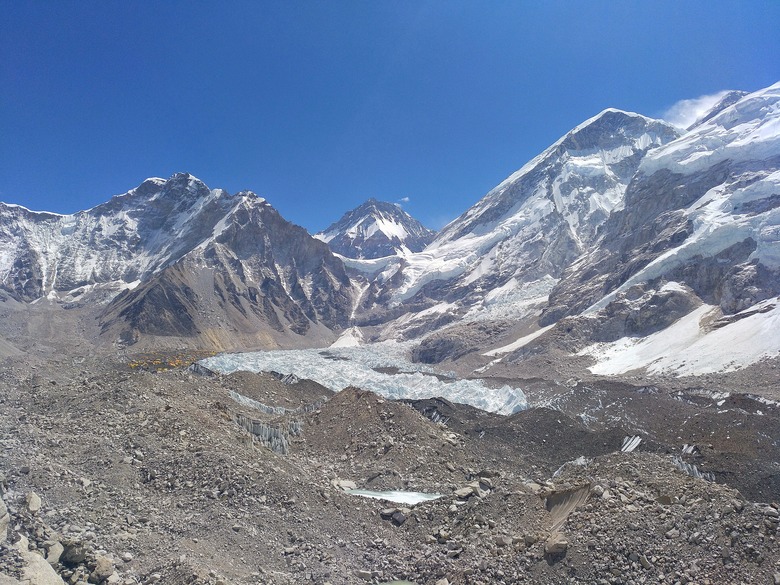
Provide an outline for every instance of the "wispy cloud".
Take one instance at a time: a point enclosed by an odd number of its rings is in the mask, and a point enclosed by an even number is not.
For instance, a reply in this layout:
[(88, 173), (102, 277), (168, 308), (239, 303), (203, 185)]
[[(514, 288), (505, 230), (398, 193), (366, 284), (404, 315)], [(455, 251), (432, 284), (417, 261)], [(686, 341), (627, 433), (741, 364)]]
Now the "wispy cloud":
[(406, 196), (399, 199), (398, 200), (399, 203), (409, 203), (410, 199), (408, 196)]
[(697, 98), (682, 100), (676, 103), (663, 113), (662, 118), (668, 122), (678, 127), (683, 128), (689, 127), (720, 101), (729, 91), (725, 90), (709, 95), (704, 95)]

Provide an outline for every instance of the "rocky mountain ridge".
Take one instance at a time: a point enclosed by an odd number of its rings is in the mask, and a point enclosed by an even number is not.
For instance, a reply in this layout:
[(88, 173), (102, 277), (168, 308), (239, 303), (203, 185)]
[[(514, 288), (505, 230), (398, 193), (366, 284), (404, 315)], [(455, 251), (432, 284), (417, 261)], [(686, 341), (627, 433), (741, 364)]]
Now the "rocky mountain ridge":
[(309, 334), (315, 340), (345, 326), (352, 308), (353, 286), (342, 265), (324, 244), (310, 237), (305, 230), (286, 221), (263, 199), (248, 191), (233, 195), (219, 189), (211, 190), (189, 173), (177, 173), (167, 180), (149, 179), (132, 190), (90, 210), (67, 216), (33, 212), (17, 206), (0, 206), (1, 238), (6, 251), (0, 265), (2, 288), (15, 300), (29, 303), (42, 299), (69, 307), (98, 307), (103, 332), (124, 347), (146, 336), (149, 343), (188, 343), (224, 347), (289, 345)]
[(0, 205), (0, 285), (9, 297), (26, 304), (40, 299), (74, 308), (98, 306), (103, 343), (141, 343), (226, 348), (266, 348), (328, 345), (349, 328), (359, 328), (353, 338), (416, 340), (420, 345), (413, 355), (422, 361), (442, 362), (473, 353), (478, 367), (488, 367), (485, 350), (504, 364), (550, 347), (574, 355), (595, 342), (610, 343), (628, 336), (643, 337), (663, 330), (703, 305), (719, 310), (707, 319), (739, 314), (780, 294), (778, 238), (778, 84), (755, 93), (730, 92), (685, 133), (662, 121), (610, 108), (581, 124), (496, 187), (417, 252), (429, 235), (395, 205), (369, 201), (316, 238), (284, 220), (269, 204), (249, 191), (232, 196), (183, 173), (166, 180), (154, 178), (96, 208), (69, 216), (32, 212), (14, 205)]

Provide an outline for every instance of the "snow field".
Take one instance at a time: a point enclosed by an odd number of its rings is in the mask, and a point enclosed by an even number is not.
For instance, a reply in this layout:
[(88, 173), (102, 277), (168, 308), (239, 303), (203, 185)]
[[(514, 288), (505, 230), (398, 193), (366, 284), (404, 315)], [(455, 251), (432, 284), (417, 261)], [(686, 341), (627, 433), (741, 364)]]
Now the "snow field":
[(623, 374), (642, 367), (652, 374), (670, 373), (676, 375), (693, 375), (738, 370), (765, 358), (780, 357), (780, 299), (775, 298), (758, 304), (743, 312), (744, 318), (712, 330), (702, 327), (703, 322), (716, 311), (717, 307), (706, 305), (701, 306), (665, 329), (643, 338), (626, 337), (611, 343), (598, 343), (581, 350), (578, 355), (593, 356), (598, 362), (589, 369), (595, 374), (604, 375)]

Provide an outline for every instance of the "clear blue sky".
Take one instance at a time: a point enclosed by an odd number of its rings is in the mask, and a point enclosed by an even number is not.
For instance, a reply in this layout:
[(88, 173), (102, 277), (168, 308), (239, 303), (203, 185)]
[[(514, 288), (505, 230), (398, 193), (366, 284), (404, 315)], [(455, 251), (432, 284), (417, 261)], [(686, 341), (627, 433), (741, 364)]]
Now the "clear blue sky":
[(610, 106), (658, 117), (679, 100), (730, 89), (756, 90), (780, 80), (780, 1), (510, 1), (276, 1), (272, 2), (0, 0), (0, 200), (33, 208), (68, 213), (91, 207), (139, 184), (144, 178), (188, 170), (213, 188), (250, 189), (267, 198), (288, 219), (316, 232), (371, 196), (392, 202), (408, 196), (407, 211), (437, 229), (467, 209), (490, 189), (578, 123)]

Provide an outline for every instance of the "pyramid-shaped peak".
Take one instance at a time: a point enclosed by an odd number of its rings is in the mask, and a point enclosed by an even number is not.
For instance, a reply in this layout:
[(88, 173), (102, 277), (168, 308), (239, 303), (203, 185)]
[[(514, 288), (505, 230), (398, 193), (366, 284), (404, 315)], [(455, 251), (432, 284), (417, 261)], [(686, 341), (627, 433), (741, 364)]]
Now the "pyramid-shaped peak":
[(625, 142), (632, 142), (637, 138), (648, 134), (661, 137), (666, 141), (676, 138), (679, 134), (678, 130), (672, 125), (662, 120), (654, 119), (632, 112), (611, 108), (607, 108), (595, 116), (585, 121), (570, 131), (562, 140), (563, 146), (567, 148), (583, 149), (594, 148), (603, 148)]
[(370, 197), (366, 202), (348, 212), (339, 220), (315, 236), (329, 244), (332, 250), (344, 256), (355, 258), (375, 258), (420, 251), (433, 239), (434, 232), (426, 228), (397, 204), (381, 201)]

